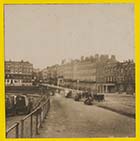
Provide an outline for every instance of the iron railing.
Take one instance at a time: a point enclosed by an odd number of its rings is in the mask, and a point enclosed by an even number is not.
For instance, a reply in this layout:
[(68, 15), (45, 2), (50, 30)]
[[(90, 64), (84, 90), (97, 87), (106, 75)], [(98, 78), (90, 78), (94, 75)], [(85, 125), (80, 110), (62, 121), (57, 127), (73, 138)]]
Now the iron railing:
[(46, 100), (45, 98), (44, 101), (36, 108), (29, 114), (23, 118), (18, 122), (17, 122), (8, 129), (7, 129), (6, 133), (6, 137), (9, 138), (31, 138), (35, 135), (39, 134), (39, 128), (42, 128), (43, 127), (42, 124), (45, 119), (50, 108), (50, 99), (48, 96)]
[(15, 132), (15, 138), (18, 138), (19, 136), (19, 124), (21, 123), (17, 122), (11, 126), (6, 132), (6, 138), (8, 136), (8, 132), (9, 133), (14, 130), (15, 130), (16, 134)]

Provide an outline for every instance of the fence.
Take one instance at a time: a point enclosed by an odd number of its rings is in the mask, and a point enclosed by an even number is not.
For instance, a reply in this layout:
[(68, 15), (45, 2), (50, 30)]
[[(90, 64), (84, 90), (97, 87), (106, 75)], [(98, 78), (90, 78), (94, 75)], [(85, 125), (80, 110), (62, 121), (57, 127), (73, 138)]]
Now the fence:
[(9, 128), (6, 132), (6, 138), (8, 136), (8, 132), (9, 133), (14, 130), (15, 130), (16, 134), (15, 132), (15, 138), (18, 138), (19, 136), (19, 122), (16, 122), (14, 125)]
[(45, 98), (44, 101), (35, 109), (29, 114), (22, 119), (21, 121), (17, 122), (6, 131), (6, 137), (9, 138), (31, 138), (35, 135), (39, 134), (39, 128), (43, 127), (42, 124), (44, 121), (46, 117), (50, 107), (50, 99), (48, 96), (46, 100)]

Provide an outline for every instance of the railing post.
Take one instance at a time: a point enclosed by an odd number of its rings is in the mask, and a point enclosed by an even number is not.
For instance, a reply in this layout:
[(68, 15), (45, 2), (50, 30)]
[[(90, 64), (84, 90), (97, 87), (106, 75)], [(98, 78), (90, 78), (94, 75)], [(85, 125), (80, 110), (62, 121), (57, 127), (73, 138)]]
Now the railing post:
[(42, 122), (44, 122), (44, 109), (45, 111), (44, 106), (43, 104), (42, 111)]
[(8, 132), (6, 132), (6, 139), (8, 136)]
[(33, 126), (33, 115), (31, 115), (30, 126), (30, 135), (32, 138), (33, 134), (32, 130)]
[(24, 136), (24, 120), (21, 120), (21, 138), (25, 137)]
[(46, 104), (45, 105), (45, 118), (46, 120), (47, 116), (50, 106), (50, 100), (48, 99)]
[(46, 109), (45, 105), (46, 107), (46, 103), (43, 107), (43, 121), (45, 121), (45, 119), (46, 117), (45, 118), (46, 113)]
[(17, 122), (16, 129), (16, 138), (19, 138), (19, 122)]
[(42, 123), (42, 110), (39, 114), (40, 116), (40, 120), (39, 118), (40, 122), (40, 128), (43, 128)]
[(36, 134), (39, 134), (38, 129), (38, 124), (39, 126), (38, 121), (38, 112), (37, 110), (36, 117)]
[(48, 118), (47, 117), (47, 113), (46, 115), (47, 111), (47, 107), (46, 104), (47, 106), (47, 102), (44, 106), (44, 119)]
[(50, 99), (48, 99), (47, 108), (47, 112), (46, 115), (48, 113), (50, 106)]

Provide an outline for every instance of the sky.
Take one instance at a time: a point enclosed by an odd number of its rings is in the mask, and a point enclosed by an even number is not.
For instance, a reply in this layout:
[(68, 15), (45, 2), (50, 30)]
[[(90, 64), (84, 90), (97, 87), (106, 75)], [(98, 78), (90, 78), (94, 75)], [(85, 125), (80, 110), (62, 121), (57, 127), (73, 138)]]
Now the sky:
[(62, 59), (70, 60), (71, 59), (77, 59), (83, 56), (93, 56), (97, 53), (102, 54), (116, 55), (116, 58), (120, 61), (130, 59), (134, 59), (134, 5), (132, 4), (81, 4), (77, 5), (5, 5), (4, 20), (5, 18), (5, 60), (13, 60), (17, 61), (24, 60), (33, 63), (35, 68), (43, 68), (56, 64), (60, 64)]

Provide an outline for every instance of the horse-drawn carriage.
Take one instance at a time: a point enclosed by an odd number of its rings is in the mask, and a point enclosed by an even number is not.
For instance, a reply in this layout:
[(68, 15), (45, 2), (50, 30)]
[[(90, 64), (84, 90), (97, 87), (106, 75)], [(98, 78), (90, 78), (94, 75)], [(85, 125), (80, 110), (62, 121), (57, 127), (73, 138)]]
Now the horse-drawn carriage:
[(94, 98), (94, 100), (99, 101), (97, 102), (104, 101), (104, 95), (102, 94), (98, 94), (93, 96)]
[(88, 105), (92, 105), (94, 102), (95, 101), (100, 102), (105, 100), (104, 95), (104, 94), (97, 93), (93, 92), (84, 91), (80, 93), (82, 94), (80, 96), (76, 96), (80, 98), (78, 99), (82, 99), (83, 97), (84, 101), (84, 104)]
[(31, 104), (28, 97), (24, 95), (18, 95), (16, 98), (16, 105), (15, 106), (16, 114), (26, 114), (30, 113), (31, 109)]
[(99, 102), (104, 101), (104, 95), (102, 94), (97, 94), (93, 95), (89, 95), (88, 98), (87, 96), (84, 102), (84, 104), (88, 105), (92, 105), (94, 101), (95, 101)]
[(6, 105), (5, 104), (6, 109), (6, 114), (7, 116), (11, 116), (16, 114), (15, 107), (16, 100), (16, 96), (12, 95), (8, 96), (7, 95), (5, 99)]
[(76, 92), (75, 96), (74, 97), (75, 102), (76, 101), (80, 101), (80, 100), (82, 97), (82, 93), (80, 92)]
[(66, 89), (64, 93), (65, 93), (65, 97), (67, 98), (71, 98), (72, 96), (72, 92), (73, 91)]
[(16, 115), (17, 113), (17, 115), (22, 114), (29, 114), (27, 113), (31, 112), (32, 108), (32, 101), (25, 95), (7, 95), (6, 98), (6, 116)]
[(72, 98), (76, 101), (84, 101), (84, 104), (88, 105), (92, 105), (94, 102), (95, 101), (99, 102), (104, 101), (105, 97), (104, 99), (104, 94), (101, 94), (99, 93), (86, 90), (85, 91), (77, 90), (73, 90), (65, 89), (64, 94), (65, 92), (65, 97), (68, 98)]

